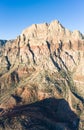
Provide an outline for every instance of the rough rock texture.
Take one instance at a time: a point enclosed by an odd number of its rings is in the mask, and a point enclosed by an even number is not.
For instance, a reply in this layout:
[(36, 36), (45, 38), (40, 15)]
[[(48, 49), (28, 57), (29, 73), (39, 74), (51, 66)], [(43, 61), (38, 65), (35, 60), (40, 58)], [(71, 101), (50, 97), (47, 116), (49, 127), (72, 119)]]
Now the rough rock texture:
[[(20, 36), (19, 36), (14, 40), (7, 41), (5, 45), (1, 48), (0, 49), (0, 104), (1, 112), (4, 113), (1, 111), (8, 111), (7, 115), (10, 114), (9, 108), (12, 112), (12, 110), (17, 108), (18, 107), (14, 108), (16, 106), (20, 106), (38, 101), (49, 98), (54, 97), (55, 99), (64, 100), (69, 103), (70, 108), (76, 116), (75, 117), (77, 118), (73, 118), (72, 113), (70, 116), (74, 122), (79, 116), (80, 121), (79, 122), (79, 128), (77, 125), (72, 129), (77, 130), (75, 129), (83, 130), (84, 128), (83, 123), (84, 125), (84, 69), (84, 36), (78, 31), (74, 31), (72, 32), (67, 29), (65, 29), (58, 21), (54, 21), (49, 24), (46, 23), (42, 24), (35, 24), (28, 28), (24, 30)], [(62, 102), (61, 101), (60, 106), (58, 104), (56, 107), (59, 111), (53, 114), (60, 116), (58, 117), (55, 123), (56, 126), (57, 127), (53, 127), (52, 130), (72, 130), (71, 126), (66, 126), (66, 120), (63, 124), (63, 120), (65, 119), (64, 113), (62, 117), (62, 112), (69, 108), (63, 108), (65, 109), (60, 108), (62, 104)], [(16, 117), (14, 119), (16, 124), (18, 124), (17, 117), (22, 115), (15, 113)], [(22, 128), (23, 126), (19, 121), (19, 124), (17, 130), (20, 129), (28, 129), (26, 128)], [(35, 130), (43, 129), (45, 128), (40, 128), (36, 127)], [(50, 109), (51, 110), (49, 111), (54, 112), (54, 108)], [(51, 130), (51, 127), (49, 128), (46, 127), (45, 129)], [(28, 110), (31, 114), (33, 117), (33, 111), (32, 109), (32, 113)], [(35, 108), (38, 114), (39, 113), (38, 109), (36, 108)], [(43, 110), (39, 112), (41, 113), (43, 117), (44, 116), (42, 112)], [(49, 120), (47, 116), (47, 121), (48, 119), (51, 123), (51, 117)], [(35, 129), (31, 127), (29, 128), (33, 130)], [(23, 118), (26, 120), (27, 116)], [(2, 125), (4, 121), (5, 122), (6, 121), (2, 120)], [(47, 110), (44, 110), (45, 114)], [(55, 121), (53, 116), (53, 122)], [(39, 118), (43, 118), (41, 117), (39, 115)], [(36, 115), (35, 117), (34, 121), (36, 119)], [(60, 127), (59, 126), (59, 122), (60, 124), (61, 122)], [(41, 107), (44, 109), (43, 106)], [(7, 127), (4, 128), (7, 129)], [(12, 129), (14, 128), (9, 128)]]

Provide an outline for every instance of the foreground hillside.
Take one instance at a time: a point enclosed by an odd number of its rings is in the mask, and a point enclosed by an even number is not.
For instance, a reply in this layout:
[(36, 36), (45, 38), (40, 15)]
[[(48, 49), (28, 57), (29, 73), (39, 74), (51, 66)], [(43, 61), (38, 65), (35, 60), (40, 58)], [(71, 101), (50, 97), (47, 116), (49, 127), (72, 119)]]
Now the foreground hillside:
[(0, 54), (0, 129), (10, 130), (14, 129), (15, 130), (52, 130), (84, 130), (84, 36), (78, 31), (74, 31), (72, 32), (64, 28), (58, 21), (54, 21), (49, 24), (46, 23), (42, 24), (35, 24), (28, 28), (23, 31), (21, 35), (14, 40), (7, 41), (2, 45), (1, 43)]

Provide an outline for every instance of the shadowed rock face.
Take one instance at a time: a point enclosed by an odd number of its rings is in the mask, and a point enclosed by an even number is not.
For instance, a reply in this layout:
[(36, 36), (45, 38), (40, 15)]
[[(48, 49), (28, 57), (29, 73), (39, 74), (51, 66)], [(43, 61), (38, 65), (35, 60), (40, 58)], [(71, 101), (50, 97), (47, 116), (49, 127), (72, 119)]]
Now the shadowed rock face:
[(0, 47), (4, 45), (6, 45), (4, 44), (8, 41), (6, 40), (0, 40)]
[(0, 126), (5, 129), (15, 129), (34, 130), (41, 130), (39, 129), (46, 130), (64, 130), (78, 130), (79, 120), (79, 119), (75, 113), (71, 110), (68, 103), (63, 99), (48, 98), (41, 101), (36, 102), (28, 105), (18, 106), (13, 108), (6, 112), (3, 112), (2, 117), (3, 115), (3, 117), (0, 123)]
[[(48, 98), (54, 97), (59, 100), (64, 99), (68, 102), (70, 107), (80, 118), (80, 130), (84, 128), (83, 124), (84, 102), (84, 36), (78, 31), (74, 31), (72, 32), (65, 28), (57, 21), (54, 21), (49, 24), (46, 23), (42, 24), (35, 24), (28, 28), (24, 30), (20, 36), (19, 36), (14, 40), (10, 40), (6, 42), (6, 44), (0, 48), (0, 112), (3, 109), (7, 111), (10, 109), (12, 109), (16, 106), (20, 106), (38, 101)], [(58, 123), (58, 127), (60, 122), (60, 118), (65, 119), (64, 114), (62, 118), (62, 113), (68, 108), (63, 107), (65, 108), (62, 107), (62, 111), (61, 113), (61, 109), (59, 106), (63, 104), (62, 103), (56, 107), (60, 110), (56, 114)], [(68, 125), (68, 129), (72, 129), (69, 127)], [(53, 117), (53, 121), (54, 123), (54, 119)], [(65, 122), (63, 125), (65, 126)], [(60, 130), (63, 128), (59, 128)], [(53, 103), (52, 108), (54, 105)], [(13, 119), (16, 120), (16, 118)], [(75, 122), (72, 123), (75, 124)], [(16, 123), (17, 125), (17, 120)]]

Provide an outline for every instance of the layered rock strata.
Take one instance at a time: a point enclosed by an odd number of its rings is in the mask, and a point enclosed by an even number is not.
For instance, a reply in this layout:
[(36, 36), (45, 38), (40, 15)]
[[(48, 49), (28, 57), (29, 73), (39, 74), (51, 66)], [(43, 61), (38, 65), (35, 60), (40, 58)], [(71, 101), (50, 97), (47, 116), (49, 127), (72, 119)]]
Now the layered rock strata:
[(84, 111), (84, 66), (84, 36), (78, 31), (74, 31), (72, 32), (65, 28), (57, 21), (54, 21), (49, 24), (46, 23), (42, 24), (35, 24), (24, 30), (20, 36), (19, 36), (14, 40), (7, 41), (5, 45), (4, 46), (0, 48), (0, 103), (0, 107), (6, 109), (11, 109), (15, 106), (19, 105), (28, 104), (33, 102), (42, 100), (46, 98), (54, 97), (57, 99), (64, 99), (69, 103), (70, 107), (79, 117), (81, 121), (80, 122), (82, 123), (81, 127), (83, 128), (83, 126), (82, 119)]

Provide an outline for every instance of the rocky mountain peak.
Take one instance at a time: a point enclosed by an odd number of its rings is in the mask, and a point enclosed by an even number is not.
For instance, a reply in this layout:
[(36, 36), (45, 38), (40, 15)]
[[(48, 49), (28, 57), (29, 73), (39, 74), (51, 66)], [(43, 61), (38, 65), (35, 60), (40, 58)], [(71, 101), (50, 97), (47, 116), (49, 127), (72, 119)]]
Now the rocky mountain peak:
[[(31, 130), (37, 129), (37, 130), (41, 129), (45, 130), (45, 129), (49, 130), (60, 129), (65, 130), (63, 129), (70, 130), (84, 130), (84, 124), (83, 122), (84, 118), (84, 39), (83, 35), (78, 31), (74, 31), (72, 32), (62, 26), (59, 21), (54, 20), (50, 24), (46, 23), (40, 24), (35, 24), (23, 30), (22, 34), (15, 39), (16, 40), (11, 40), (7, 41), (5, 45), (0, 49), (0, 129), (10, 130), (15, 129), (17, 130), (20, 129), (33, 129)], [(33, 127), (31, 124), (33, 121)], [(17, 125), (17, 129), (16, 128)]]
[(72, 32), (62, 26), (62, 25), (59, 21), (56, 20), (52, 21), (49, 25), (48, 23), (38, 24), (34, 24), (28, 28), (27, 28), (24, 30), (23, 31), (21, 35), (22, 38), (23, 36), (23, 34), (28, 42), (28, 39), (40, 39), (45, 40), (47, 39), (57, 42), (60, 40), (62, 40), (66, 42), (69, 38), (72, 42), (73, 41), (78, 39), (81, 40), (83, 39), (83, 35), (78, 31), (74, 31)]
[(72, 36), (76, 39), (84, 39), (83, 35), (80, 31), (76, 30), (75, 29), (72, 33)]

